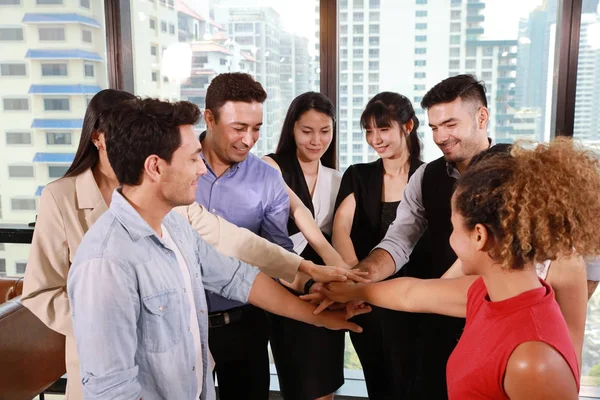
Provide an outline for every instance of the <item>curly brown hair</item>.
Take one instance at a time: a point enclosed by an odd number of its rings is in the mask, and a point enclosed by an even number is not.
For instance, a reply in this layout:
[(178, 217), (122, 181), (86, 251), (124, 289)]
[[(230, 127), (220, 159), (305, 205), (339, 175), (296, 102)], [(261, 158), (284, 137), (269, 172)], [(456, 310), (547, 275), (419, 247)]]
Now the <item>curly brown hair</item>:
[(464, 217), (466, 229), (472, 230), (478, 224), (483, 224), (488, 230), (495, 244), (489, 252), (490, 256), (508, 269), (523, 269), (525, 265), (556, 259), (559, 255), (572, 253), (574, 249), (582, 256), (592, 256), (600, 254), (600, 236), (597, 231), (597, 221), (600, 216), (600, 162), (597, 155), (568, 138), (560, 137), (549, 143), (536, 145), (534, 149), (529, 149), (519, 143), (503, 151), (488, 150), (472, 162), (467, 171), (458, 181), (453, 202), (454, 210)]
[(205, 105), (207, 110), (210, 110), (216, 123), (219, 119), (219, 111), (222, 106), (229, 101), (251, 103), (253, 102), (264, 103), (267, 97), (267, 94), (260, 83), (255, 80), (251, 75), (245, 73), (236, 72), (232, 73), (224, 73), (220, 74), (213, 79), (207, 88)]

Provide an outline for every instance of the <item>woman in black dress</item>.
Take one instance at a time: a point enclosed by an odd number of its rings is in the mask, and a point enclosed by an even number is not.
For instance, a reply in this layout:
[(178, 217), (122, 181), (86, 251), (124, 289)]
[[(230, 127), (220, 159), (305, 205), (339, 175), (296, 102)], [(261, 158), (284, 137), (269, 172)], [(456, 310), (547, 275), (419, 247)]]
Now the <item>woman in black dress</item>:
[[(370, 99), (360, 119), (361, 128), (365, 130), (367, 143), (380, 155), (379, 160), (369, 163), (351, 165), (344, 174), (336, 202), (333, 230), (333, 245), (348, 265), (353, 266), (366, 257), (385, 235), (388, 228), (395, 218), (404, 188), (411, 176), (423, 163), (420, 159), (421, 149), (417, 131), (419, 123), (411, 103), (405, 96), (391, 92), (383, 92)], [(414, 350), (417, 333), (418, 315), (393, 311), (373, 307), (373, 312), (354, 318), (365, 330), (359, 335), (350, 334), (353, 344), (361, 362), (370, 399), (406, 399), (413, 381), (416, 359)], [(427, 272), (430, 262), (424, 248), (425, 235), (412, 253), (410, 262), (391, 278), (402, 276), (423, 276)]]

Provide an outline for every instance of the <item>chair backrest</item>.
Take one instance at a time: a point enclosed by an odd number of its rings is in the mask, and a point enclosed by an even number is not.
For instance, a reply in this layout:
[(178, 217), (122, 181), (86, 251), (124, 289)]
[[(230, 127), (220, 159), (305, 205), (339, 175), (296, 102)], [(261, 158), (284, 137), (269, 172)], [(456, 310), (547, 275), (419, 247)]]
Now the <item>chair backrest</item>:
[[(0, 304), (0, 399), (21, 400), (29, 400), (35, 397), (63, 376), (65, 372), (65, 337), (47, 327), (30, 311), (22, 305), (19, 296)], [(7, 287), (6, 293), (17, 283), (15, 279), (12, 286), (2, 284), (3, 289)]]

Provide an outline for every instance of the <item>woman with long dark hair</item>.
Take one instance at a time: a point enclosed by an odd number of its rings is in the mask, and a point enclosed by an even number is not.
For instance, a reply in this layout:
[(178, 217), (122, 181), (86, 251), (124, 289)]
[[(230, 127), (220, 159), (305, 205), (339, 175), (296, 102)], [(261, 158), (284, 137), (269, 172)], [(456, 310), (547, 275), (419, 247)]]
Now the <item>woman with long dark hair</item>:
[[(540, 277), (536, 265), (565, 257), (596, 256), (600, 253), (600, 242), (595, 222), (600, 210), (600, 162), (593, 152), (580, 148), (567, 138), (558, 138), (549, 144), (541, 144), (530, 150), (515, 144), (510, 151), (487, 151), (474, 158), (466, 171), (458, 180), (451, 202), (453, 231), (449, 241), (460, 262), (464, 277), (452, 279), (425, 279), (402, 278), (366, 285), (333, 285), (321, 291), (334, 301), (365, 301), (381, 307), (412, 312), (424, 312), (466, 318), (466, 325), (459, 342), (449, 359), (446, 368), (448, 395), (450, 399), (577, 399), (580, 380), (580, 368), (568, 325), (551, 286)], [(573, 273), (581, 273), (586, 268), (573, 265)]]
[[(119, 184), (107, 156), (103, 127), (98, 125), (99, 116), (111, 107), (117, 107), (135, 96), (118, 90), (107, 89), (96, 94), (87, 107), (78, 150), (72, 165), (64, 177), (46, 186), (43, 190), (39, 204), (38, 215), (25, 274), (22, 303), (50, 328), (66, 336), (67, 397), (71, 400), (83, 398), (79, 367), (71, 323), (69, 303), (66, 288), (68, 272), (83, 236), (100, 216), (108, 209), (113, 193)], [(293, 280), (297, 271), (305, 272), (322, 282), (334, 279), (344, 280), (353, 276), (344, 270), (317, 266), (253, 234), (209, 213), (196, 203), (179, 210), (189, 221), (202, 238), (223, 253), (259, 267), (265, 273), (270, 276)]]
[[(295, 98), (289, 107), (282, 129), (276, 152), (265, 157), (266, 161), (280, 171), (289, 189), (291, 200), (291, 210), (288, 229), (296, 253), (318, 264), (322, 264), (323, 260), (317, 250), (313, 248), (298, 225), (298, 220), (294, 218), (295, 208), (308, 209), (322, 236), (329, 238), (331, 234), (335, 198), (342, 176), (335, 168), (335, 108), (327, 96), (314, 92), (307, 92)], [(329, 331), (271, 314), (271, 346), (277, 369), (282, 395), (287, 400), (330, 399), (343, 382), (344, 333)], [(305, 293), (311, 289), (311, 280), (305, 286)], [(294, 198), (298, 198), (301, 204), (294, 204)], [(298, 343), (307, 344), (301, 347)]]
[[(381, 157), (374, 162), (352, 165), (345, 171), (337, 198), (333, 232), (333, 246), (350, 266), (354, 266), (369, 254), (385, 235), (389, 225), (394, 221), (404, 188), (411, 176), (423, 163), (420, 159), (421, 149), (418, 133), (419, 123), (410, 100), (395, 92), (382, 92), (373, 97), (366, 106), (360, 118), (361, 128), (365, 130), (367, 143)], [(372, 312), (355, 318), (365, 330), (359, 335), (350, 335), (357, 354), (361, 362), (370, 399), (405, 399), (412, 384), (416, 361), (414, 350), (418, 327), (419, 316), (373, 307)], [(427, 273), (430, 260), (424, 249), (427, 233), (410, 256), (411, 260), (396, 276), (422, 276)]]

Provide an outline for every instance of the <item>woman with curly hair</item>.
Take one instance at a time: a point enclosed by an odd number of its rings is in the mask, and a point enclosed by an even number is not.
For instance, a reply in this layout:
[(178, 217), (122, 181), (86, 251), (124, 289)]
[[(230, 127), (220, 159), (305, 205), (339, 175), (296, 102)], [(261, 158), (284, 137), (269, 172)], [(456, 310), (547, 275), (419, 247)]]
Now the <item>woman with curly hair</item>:
[(579, 149), (568, 139), (560, 138), (531, 150), (515, 145), (510, 152), (497, 152), (479, 157), (458, 181), (452, 200), (452, 223), (454, 230), (449, 240), (461, 263), (465, 276), (460, 278), (424, 280), (403, 278), (373, 284), (343, 285), (333, 284), (321, 291), (334, 301), (364, 301), (377, 306), (406, 311), (435, 313), (466, 318), (465, 330), (447, 365), (448, 394), (450, 399), (578, 399), (580, 369), (567, 325), (555, 298), (553, 289), (536, 275), (536, 264), (573, 254), (575, 248), (580, 256), (592, 256), (600, 254), (600, 238), (597, 234), (595, 221), (600, 212), (600, 162), (595, 154)]

